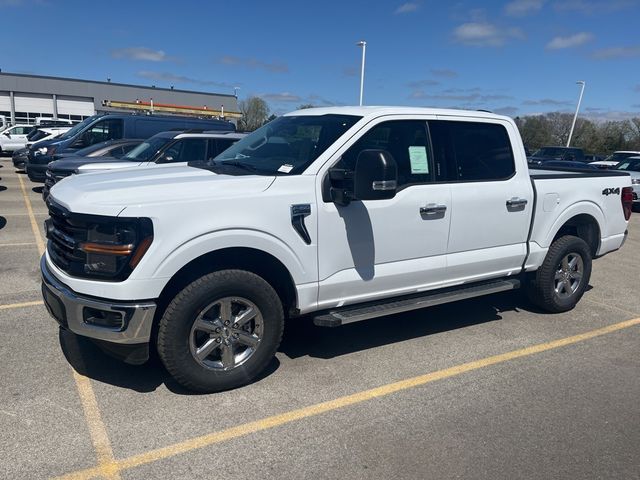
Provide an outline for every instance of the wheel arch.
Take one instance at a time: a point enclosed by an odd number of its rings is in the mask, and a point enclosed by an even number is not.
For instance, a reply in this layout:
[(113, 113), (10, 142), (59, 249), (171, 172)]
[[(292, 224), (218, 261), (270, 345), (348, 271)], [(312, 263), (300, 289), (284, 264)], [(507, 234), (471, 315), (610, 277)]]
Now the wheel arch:
[(285, 313), (289, 313), (295, 310), (297, 303), (297, 293), (293, 277), (285, 265), (273, 255), (262, 250), (249, 247), (228, 247), (205, 253), (191, 260), (176, 272), (162, 290), (159, 299), (159, 310), (163, 311), (174, 296), (187, 285), (197, 279), (211, 272), (227, 269), (238, 269), (252, 272), (266, 280), (276, 291), (282, 302)]
[(597, 218), (591, 213), (577, 213), (569, 217), (557, 221), (552, 230), (552, 235), (549, 244), (553, 243), (557, 239), (566, 235), (572, 235), (580, 238), (586, 242), (590, 249), (591, 255), (595, 257), (600, 247), (602, 227)]

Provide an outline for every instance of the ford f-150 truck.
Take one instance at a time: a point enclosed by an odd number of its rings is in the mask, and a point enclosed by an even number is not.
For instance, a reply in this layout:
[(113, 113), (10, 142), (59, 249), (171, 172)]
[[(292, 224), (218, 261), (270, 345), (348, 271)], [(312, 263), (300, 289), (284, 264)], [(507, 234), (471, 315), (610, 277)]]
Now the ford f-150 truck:
[(626, 172), (545, 170), (529, 170), (523, 145), (513, 120), (486, 112), (384, 107), (338, 107), (298, 111), (280, 117), (257, 130), (209, 162), (78, 175), (55, 184), (47, 201), (50, 215), (46, 223), (47, 249), (41, 263), (44, 299), (51, 315), (66, 329), (90, 338), (129, 363), (143, 363), (153, 347), (172, 376), (187, 388), (209, 392), (236, 387), (252, 381), (271, 362), (282, 338), (284, 320), (310, 314), (316, 325), (330, 327), (525, 286), (535, 304), (550, 312), (564, 312), (576, 306), (589, 282), (593, 259), (619, 249), (625, 241), (632, 205), (631, 180)]

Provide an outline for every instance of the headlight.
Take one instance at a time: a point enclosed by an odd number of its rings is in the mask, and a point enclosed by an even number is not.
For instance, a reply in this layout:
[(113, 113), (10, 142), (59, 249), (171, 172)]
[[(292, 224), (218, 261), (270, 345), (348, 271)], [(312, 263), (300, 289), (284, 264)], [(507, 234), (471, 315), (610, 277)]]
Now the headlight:
[(72, 213), (59, 205), (49, 197), (48, 202), (50, 217), (45, 224), (49, 255), (55, 264), (70, 275), (85, 278), (100, 278), (105, 280), (118, 281), (125, 280), (139, 263), (149, 248), (153, 240), (153, 222), (147, 218), (120, 218)]
[(110, 222), (92, 224), (87, 232), (86, 241), (79, 244), (79, 250), (85, 253), (84, 272), (92, 276), (105, 276), (115, 278), (129, 275), (142, 258), (152, 243), (153, 237), (152, 225), (148, 218), (121, 221), (114, 219)]
[(43, 155), (47, 154), (48, 149), (46, 148), (48, 147), (40, 147), (42, 148), (38, 148), (34, 153), (36, 155)]
[(640, 178), (632, 178), (631, 183), (634, 184), (640, 184)]

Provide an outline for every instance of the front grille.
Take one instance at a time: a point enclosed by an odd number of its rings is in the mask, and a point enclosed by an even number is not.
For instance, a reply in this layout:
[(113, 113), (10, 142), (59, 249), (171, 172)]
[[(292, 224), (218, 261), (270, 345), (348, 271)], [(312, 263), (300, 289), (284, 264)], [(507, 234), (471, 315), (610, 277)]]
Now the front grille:
[(62, 171), (51, 170), (47, 170), (46, 175), (45, 184), (50, 188), (58, 182), (64, 178), (65, 178), (71, 174), (70, 172)]
[(48, 204), (50, 217), (46, 223), (46, 235), (48, 239), (48, 251), (53, 262), (60, 268), (68, 273), (74, 273), (73, 270), (85, 263), (85, 254), (77, 248), (80, 242), (85, 241), (87, 236), (87, 226), (84, 222), (73, 219), (69, 211), (49, 200)]

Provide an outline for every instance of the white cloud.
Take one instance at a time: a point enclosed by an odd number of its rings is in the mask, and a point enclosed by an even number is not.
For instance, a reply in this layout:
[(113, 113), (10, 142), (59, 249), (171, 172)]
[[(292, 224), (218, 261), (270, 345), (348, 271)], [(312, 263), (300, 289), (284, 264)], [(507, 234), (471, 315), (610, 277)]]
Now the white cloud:
[(301, 102), (304, 100), (301, 96), (294, 94), (290, 92), (283, 92), (281, 93), (269, 93), (260, 95), (261, 98), (268, 101), (294, 103)]
[(590, 41), (594, 38), (592, 34), (587, 32), (581, 32), (576, 34), (564, 37), (559, 36), (552, 39), (546, 46), (547, 49), (553, 50), (571, 48), (583, 45)]
[(505, 13), (510, 16), (522, 17), (540, 11), (544, 4), (546, 0), (515, 0), (508, 3), (505, 7)]
[(524, 38), (524, 33), (518, 28), (513, 27), (503, 28), (487, 22), (470, 22), (458, 26), (454, 29), (453, 34), (455, 41), (466, 45), (484, 47), (484, 46), (497, 47), (504, 45), (509, 39), (520, 39)]
[(227, 88), (231, 89), (236, 84), (232, 84), (210, 80), (202, 80), (175, 74), (168, 72), (142, 71), (138, 71), (136, 75), (141, 78), (158, 81), (161, 81), (171, 83), (184, 83), (207, 86), (212, 86), (222, 88)]
[(414, 12), (418, 10), (419, 9), (419, 5), (418, 3), (410, 2), (406, 2), (408, 3), (404, 3), (397, 8), (394, 12), (396, 14), (402, 14)]
[(145, 61), (160, 62), (168, 61), (174, 58), (167, 56), (165, 52), (161, 50), (155, 50), (144, 47), (130, 47), (128, 48), (116, 49), (111, 51), (111, 56), (118, 59), (139, 60)]
[(581, 0), (563, 0), (554, 3), (554, 7), (557, 11), (564, 12), (576, 12), (588, 15), (600, 12), (611, 12), (633, 7), (639, 4), (637, 0), (611, 0), (603, 1)]
[(547, 98), (536, 100), (524, 100), (523, 105), (531, 106), (538, 105), (561, 106), (568, 106), (573, 105), (573, 102), (563, 100), (559, 100)]
[(634, 45), (636, 46), (615, 47), (600, 49), (593, 52), (592, 57), (596, 59), (604, 59), (623, 58), (627, 58), (640, 57), (640, 45)]
[(454, 78), (458, 76), (458, 74), (456, 71), (449, 69), (431, 69), (430, 71), (433, 76), (444, 78)]
[(242, 66), (253, 69), (260, 69), (274, 73), (285, 73), (289, 72), (288, 64), (277, 62), (269, 63), (252, 57), (244, 58), (227, 55), (220, 58), (220, 63), (227, 65)]

